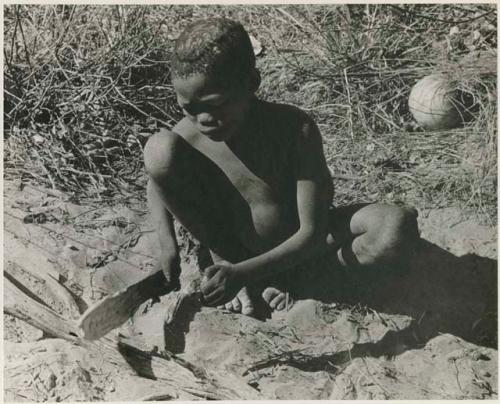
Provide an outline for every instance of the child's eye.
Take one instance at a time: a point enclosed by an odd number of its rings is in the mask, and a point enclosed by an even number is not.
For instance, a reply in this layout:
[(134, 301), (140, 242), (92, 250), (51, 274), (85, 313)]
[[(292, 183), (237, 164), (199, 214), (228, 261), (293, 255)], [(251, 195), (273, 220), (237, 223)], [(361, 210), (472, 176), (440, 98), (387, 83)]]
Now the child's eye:
[(225, 107), (228, 104), (229, 100), (224, 98), (216, 99), (205, 102), (199, 103), (192, 103), (184, 104), (178, 101), (178, 104), (182, 110), (185, 115), (194, 116), (202, 112), (207, 112), (211, 113), (215, 112), (221, 108)]

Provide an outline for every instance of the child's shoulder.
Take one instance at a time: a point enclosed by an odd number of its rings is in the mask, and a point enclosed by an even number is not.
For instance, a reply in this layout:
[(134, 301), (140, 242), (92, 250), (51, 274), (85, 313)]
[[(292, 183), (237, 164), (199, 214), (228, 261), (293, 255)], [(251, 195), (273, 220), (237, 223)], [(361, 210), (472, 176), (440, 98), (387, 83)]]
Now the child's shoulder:
[(263, 108), (266, 121), (270, 124), (277, 134), (280, 133), (286, 136), (292, 136), (297, 139), (308, 137), (315, 134), (317, 131), (315, 123), (311, 116), (301, 109), (295, 106), (288, 104), (269, 102), (263, 102)]
[(307, 121), (312, 121), (309, 115), (298, 107), (288, 104), (272, 102), (262, 101), (260, 103), (262, 109), (266, 115), (268, 114), (274, 117), (278, 123), (291, 124)]

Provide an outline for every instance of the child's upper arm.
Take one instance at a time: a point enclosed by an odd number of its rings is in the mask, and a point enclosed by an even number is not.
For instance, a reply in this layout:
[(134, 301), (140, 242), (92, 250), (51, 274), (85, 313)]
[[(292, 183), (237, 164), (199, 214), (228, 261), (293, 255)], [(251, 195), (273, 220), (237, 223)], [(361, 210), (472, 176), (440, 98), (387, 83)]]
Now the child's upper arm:
[(322, 138), (318, 128), (312, 119), (306, 115), (302, 113), (298, 133), (295, 144), (294, 159), (294, 172), (297, 183), (297, 205), (301, 231), (318, 236), (326, 234), (327, 226), (328, 209), (331, 202), (332, 192), (332, 187), (330, 174), (326, 162), (323, 150)]

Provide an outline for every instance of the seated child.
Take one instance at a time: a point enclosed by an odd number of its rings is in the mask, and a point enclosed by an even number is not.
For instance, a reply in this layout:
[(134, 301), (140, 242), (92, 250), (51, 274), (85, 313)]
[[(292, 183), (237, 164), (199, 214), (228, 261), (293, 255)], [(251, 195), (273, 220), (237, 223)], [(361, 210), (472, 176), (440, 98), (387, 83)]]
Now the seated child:
[[(156, 222), (160, 245), (160, 262), (167, 281), (178, 283), (180, 271), (178, 249), (172, 221), (174, 217), (202, 244), (210, 249), (214, 264), (205, 270), (201, 288), (205, 303), (252, 315), (254, 308), (251, 291), (256, 284), (269, 284), (271, 278), (283, 276), (304, 261), (333, 252), (342, 266), (372, 268), (376, 265), (400, 265), (414, 248), (418, 235), (415, 210), (378, 204), (350, 206), (339, 208), (332, 208), (333, 186), (323, 151), (321, 135), (312, 119), (298, 108), (287, 105), (267, 102), (256, 97), (260, 77), (249, 37), (241, 24), (227, 19), (210, 19), (196, 22), (187, 27), (177, 40), (172, 61), (172, 80), (179, 104), (186, 116), (171, 130), (162, 130), (151, 137), (145, 148), (145, 166), (150, 178), (147, 191), (150, 208)], [(262, 297), (272, 309), (282, 310), (286, 305), (285, 293), (274, 286), (263, 289)], [(339, 289), (343, 285), (330, 285)]]

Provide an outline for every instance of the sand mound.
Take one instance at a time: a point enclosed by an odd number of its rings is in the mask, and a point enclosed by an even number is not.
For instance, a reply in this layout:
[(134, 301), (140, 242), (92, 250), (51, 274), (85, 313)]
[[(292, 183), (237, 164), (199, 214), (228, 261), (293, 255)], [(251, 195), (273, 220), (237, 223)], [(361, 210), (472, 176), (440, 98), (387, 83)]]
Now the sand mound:
[[(382, 399), (497, 398), (497, 390), (496, 311), (496, 229), (481, 225), (455, 208), (420, 213), (424, 256), (410, 268), (384, 276), (346, 273), (339, 270), (323, 271), (329, 262), (318, 262), (310, 272), (304, 272), (309, 283), (328, 287), (304, 289), (302, 298), (287, 313), (274, 313), (265, 321), (201, 306), (194, 293), (200, 277), (190, 244), (184, 246), (182, 290), (143, 304), (129, 322), (111, 334), (104, 345), (85, 345), (70, 337), (60, 339), (9, 314), (4, 315), (5, 335), (5, 399), (9, 401), (102, 401), (153, 399), (240, 398), (295, 399)], [(5, 203), (4, 262), (6, 279), (28, 297), (70, 324), (91, 304), (106, 295), (144, 277), (153, 266), (157, 247), (152, 225), (141, 211), (124, 207), (104, 208), (76, 205), (63, 195), (53, 195), (27, 187), (21, 191), (7, 182)]]

